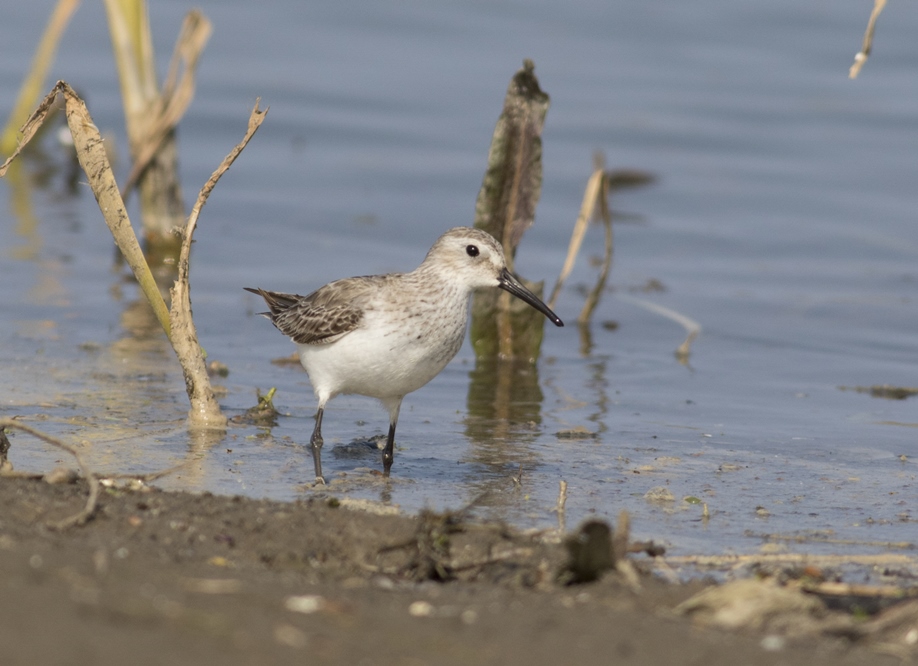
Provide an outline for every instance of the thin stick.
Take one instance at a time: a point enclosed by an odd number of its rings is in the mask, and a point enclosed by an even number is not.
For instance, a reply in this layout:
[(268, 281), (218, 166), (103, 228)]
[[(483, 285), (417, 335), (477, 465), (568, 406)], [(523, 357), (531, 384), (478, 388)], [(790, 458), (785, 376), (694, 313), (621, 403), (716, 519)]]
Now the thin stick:
[(25, 432), (55, 447), (62, 449), (74, 457), (89, 485), (89, 494), (86, 504), (82, 510), (69, 518), (56, 522), (47, 523), (49, 528), (57, 530), (63, 530), (75, 525), (82, 525), (89, 521), (95, 514), (97, 507), (99, 491), (99, 482), (96, 476), (85, 463), (76, 448), (60, 440), (10, 418), (0, 418), (0, 428), (14, 428)]
[(887, 0), (875, 0), (874, 6), (865, 32), (862, 48), (856, 55), (853, 63), (849, 70), (849, 79), (856, 79), (862, 67), (865, 63), (871, 51), (874, 32), (877, 19), (885, 6)]
[(625, 294), (618, 294), (618, 298), (626, 301), (667, 318), (678, 323), (683, 326), (687, 333), (687, 337), (677, 348), (675, 353), (680, 362), (684, 362), (688, 357), (690, 353), (690, 347), (692, 343), (701, 331), (701, 325), (697, 322), (689, 317), (667, 307), (642, 299)]
[(523, 467), (522, 463), (520, 463), (517, 475), (510, 475), (510, 478), (516, 488), (522, 488)]
[(915, 550), (917, 543), (910, 541), (870, 541), (850, 539), (841, 539), (817, 535), (787, 535), (749, 532), (749, 535), (754, 538), (766, 539), (770, 541), (780, 541), (798, 543), (824, 543), (840, 545), (854, 545), (858, 546), (882, 548), (886, 550)]
[(40, 480), (45, 477), (45, 473), (31, 472), (23, 472), (7, 468), (0, 469), (0, 477), (5, 478), (32, 480)]
[[(844, 596), (848, 595), (866, 597), (904, 598), (909, 590), (895, 585), (875, 585), (855, 584), (832, 581), (824, 581), (813, 584), (805, 584), (801, 585), (806, 591), (835, 596)], [(909, 596), (915, 596), (915, 587), (912, 592)]]
[(608, 201), (610, 186), (608, 178), (604, 172), (600, 185), (600, 190), (597, 196), (596, 204), (599, 208), (601, 218), (605, 228), (605, 249), (603, 262), (597, 282), (594, 288), (587, 298), (582, 310), (578, 318), (578, 323), (583, 325), (588, 324), (604, 290), (611, 267), (613, 252), (613, 230), (611, 210)]
[(785, 553), (781, 554), (723, 555), (703, 556), (705, 555), (673, 556), (662, 558), (653, 558), (653, 562), (664, 561), (670, 565), (692, 565), (711, 568), (762, 563), (804, 563), (816, 566), (836, 566), (850, 564), (888, 566), (895, 565), (914, 565), (918, 562), (915, 557), (902, 554), (895, 554), (887, 553), (875, 555), (816, 555), (801, 553)]
[(189, 419), (191, 426), (216, 427), (226, 427), (226, 418), (221, 412), (210, 384), (192, 316), (189, 278), (190, 256), (193, 236), (200, 213), (210, 194), (223, 174), (228, 170), (260, 126), (268, 109), (261, 111), (259, 107), (260, 97), (251, 112), (245, 136), (226, 157), (202, 188), (182, 233), (182, 245), (178, 265), (178, 276), (171, 291), (172, 303), (170, 314), (172, 325), (171, 341), (181, 363), (191, 406)]
[(588, 180), (585, 190), (580, 211), (574, 225), (565, 262), (548, 302), (549, 307), (553, 308), (562, 287), (572, 270), (584, 238), (590, 219), (592, 219), (597, 201), (602, 188), (604, 176), (603, 170), (599, 168), (594, 171)]
[(564, 480), (560, 480), (559, 485), (559, 494), (556, 506), (556, 511), (558, 515), (558, 526), (559, 534), (563, 534), (566, 530), (566, 518), (565, 507), (567, 496), (567, 489), (568, 483)]

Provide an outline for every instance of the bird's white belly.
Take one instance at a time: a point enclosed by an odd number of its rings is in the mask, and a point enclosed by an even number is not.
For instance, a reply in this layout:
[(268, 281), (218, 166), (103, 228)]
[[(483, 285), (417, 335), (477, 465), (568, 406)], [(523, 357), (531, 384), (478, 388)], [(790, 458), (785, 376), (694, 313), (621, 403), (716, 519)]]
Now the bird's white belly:
[(308, 374), (318, 397), (330, 398), (338, 394), (357, 394), (378, 398), (401, 397), (422, 387), (437, 375), (458, 352), (465, 334), (466, 320), (464, 315), (461, 320), (451, 316), (452, 321), (441, 321), (439, 326), (422, 330), (410, 326), (396, 325), (371, 319), (366, 327), (360, 327), (332, 344), (322, 345), (297, 345), (301, 362)]

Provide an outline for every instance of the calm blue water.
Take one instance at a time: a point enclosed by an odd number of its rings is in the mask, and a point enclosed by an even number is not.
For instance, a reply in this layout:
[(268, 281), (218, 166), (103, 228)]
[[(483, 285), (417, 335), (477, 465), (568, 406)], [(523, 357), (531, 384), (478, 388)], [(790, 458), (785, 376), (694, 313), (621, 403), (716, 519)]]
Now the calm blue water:
[[(439, 378), (404, 401), (392, 490), (355, 469), (380, 466), (374, 456), (351, 458), (340, 445), (385, 432), (385, 412), (365, 398), (338, 398), (325, 415), (326, 470), (343, 496), (387, 500), (407, 510), (461, 506), (487, 490), (480, 512), (524, 526), (553, 526), (558, 481), (568, 481), (567, 521), (630, 510), (636, 534), (666, 542), (674, 553), (755, 551), (766, 533), (829, 532), (840, 540), (917, 542), (918, 400), (885, 401), (839, 387), (918, 384), (918, 187), (918, 51), (918, 8), (891, 4), (880, 18), (873, 54), (856, 82), (846, 74), (860, 43), (872, 3), (735, 3), (711, 0), (692, 3), (391, 3), (201, 2), (216, 28), (200, 68), (197, 96), (180, 129), (181, 165), (187, 203), (242, 134), (256, 96), (270, 109), (267, 121), (211, 197), (200, 221), (192, 271), (194, 310), (203, 346), (231, 369), (219, 401), (232, 416), (254, 403), (255, 389), (279, 388), (276, 404), (286, 415), (271, 432), (239, 427), (217, 443), (190, 442), (182, 424), (187, 407), (179, 368), (160, 336), (134, 340), (136, 290), (112, 264), (111, 240), (85, 184), (69, 195), (60, 172), (27, 194), (0, 183), (6, 213), (0, 226), (0, 416), (23, 415), (36, 426), (90, 446), (92, 462), (104, 470), (151, 471), (191, 458), (193, 464), (161, 485), (287, 499), (308, 495), (313, 463), (306, 449), (315, 402), (303, 371), (268, 363), (292, 352), (290, 343), (254, 313), (261, 307), (241, 286), (305, 292), (337, 277), (413, 268), (445, 228), (471, 223), (488, 147), (507, 83), (527, 56), (552, 100), (544, 135), (544, 187), (536, 222), (517, 255), (520, 274), (554, 284), (596, 150), (604, 152), (610, 168), (636, 168), (656, 174), (656, 185), (618, 194), (615, 264), (596, 322), (617, 321), (617, 331), (593, 325), (591, 352), (582, 354), (577, 326), (548, 329), (538, 378), (543, 395), (539, 425), (497, 438), (479, 437), (466, 420), (473, 355), (468, 345)], [(127, 162), (118, 89), (99, 3), (85, 3), (71, 24), (51, 78), (65, 78), (85, 95), (94, 118)], [(7, 114), (49, 7), (20, 2), (0, 25), (0, 113)], [(642, 298), (691, 316), (704, 327), (686, 368), (673, 358), (683, 330), (619, 294)], [(596, 273), (587, 260), (603, 240), (596, 228), (556, 310), (572, 324)], [(162, 73), (186, 4), (157, 1), (151, 12)], [(60, 457), (17, 435), (12, 459), (19, 469), (46, 469)], [(668, 486), (676, 500), (672, 505), (649, 504), (642, 496), (654, 486)], [(712, 519), (702, 523), (700, 506), (681, 502), (686, 495), (707, 501)], [(653, 278), (667, 287), (664, 292), (633, 292)], [(556, 435), (578, 427), (596, 435), (575, 440)], [(507, 479), (523, 463), (522, 490)]]

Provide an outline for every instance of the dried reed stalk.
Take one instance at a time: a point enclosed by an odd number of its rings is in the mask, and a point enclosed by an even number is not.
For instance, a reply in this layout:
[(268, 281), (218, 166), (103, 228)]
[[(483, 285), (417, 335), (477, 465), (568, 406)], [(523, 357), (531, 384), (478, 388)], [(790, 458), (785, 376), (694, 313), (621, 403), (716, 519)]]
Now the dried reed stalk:
[[(474, 226), (488, 232), (502, 243), (508, 266), (512, 272), (516, 248), (524, 232), (532, 225), (541, 191), (542, 171), (542, 152), (541, 135), (550, 99), (541, 89), (531, 60), (526, 60), (522, 69), (515, 73), (508, 87), (502, 111), (495, 127), (489, 151), (487, 168), (476, 203)], [(492, 358), (533, 360), (538, 357), (544, 328), (543, 316), (532, 308), (516, 306), (505, 291), (492, 290), (474, 294), (472, 311), (472, 343), (478, 358)], [(538, 295), (542, 286), (524, 282)]]
[(611, 267), (613, 252), (613, 232), (611, 211), (608, 201), (611, 190), (611, 173), (604, 171), (604, 161), (601, 155), (596, 155), (594, 170), (587, 182), (580, 211), (573, 230), (565, 262), (549, 300), (549, 307), (553, 308), (562, 287), (572, 270), (581, 247), (590, 221), (596, 219), (602, 220), (605, 231), (604, 257), (596, 284), (588, 296), (578, 318), (578, 323), (582, 325), (588, 324), (604, 290)]
[(691, 345), (701, 331), (701, 325), (689, 317), (672, 309), (647, 300), (634, 297), (624, 294), (618, 294), (618, 298), (632, 303), (649, 311), (653, 312), (682, 325), (686, 332), (686, 338), (677, 348), (674, 352), (680, 363), (686, 364), (691, 351)]
[(73, 138), (79, 161), (89, 180), (90, 186), (116, 242), (137, 280), (167, 336), (171, 335), (169, 313), (135, 235), (122, 199), (98, 129), (94, 125), (83, 101), (66, 82), (59, 81), (47, 95), (23, 127), (23, 136), (18, 148), (0, 169), (0, 178), (5, 174), (10, 165), (39, 130), (58, 94), (64, 97), (67, 122)]
[(20, 129), (29, 116), (30, 110), (34, 108), (45, 85), (45, 79), (52, 63), (61, 37), (72, 15), (80, 4), (80, 0), (59, 0), (50, 18), (38, 46), (29, 71), (22, 85), (12, 112), (0, 139), (0, 154), (10, 154), (15, 150)]
[(4, 175), (14, 159), (36, 134), (58, 94), (64, 96), (66, 116), (80, 163), (87, 176), (104, 218), (172, 345), (182, 367), (190, 403), (189, 422), (192, 427), (225, 427), (226, 421), (213, 394), (192, 317), (188, 276), (192, 238), (200, 212), (217, 182), (238, 156), (262, 122), (266, 111), (260, 111), (257, 102), (250, 116), (248, 129), (243, 139), (224, 160), (202, 189), (192, 213), (183, 229), (178, 278), (172, 291), (172, 311), (167, 308), (137, 241), (99, 134), (82, 100), (66, 82), (59, 81), (36, 110), (23, 129), (23, 139), (14, 153), (0, 168), (0, 178)]
[(216, 427), (226, 427), (226, 417), (221, 413), (210, 384), (204, 359), (199, 346), (191, 309), (189, 277), (190, 255), (194, 231), (201, 211), (214, 187), (245, 147), (262, 123), (267, 112), (259, 110), (259, 99), (255, 105), (250, 115), (247, 131), (244, 137), (228, 155), (202, 188), (182, 234), (181, 252), (178, 264), (178, 276), (172, 289), (172, 306), (171, 311), (173, 326), (172, 345), (181, 360), (187, 391), (191, 405), (189, 420), (193, 426)]
[(865, 33), (861, 51), (856, 54), (854, 61), (849, 70), (849, 78), (854, 79), (858, 76), (870, 53), (872, 48), (872, 42), (877, 19), (884, 8), (887, 0), (875, 0), (873, 9), (871, 13)]
[[(177, 242), (171, 230), (185, 222), (185, 209), (178, 173), (178, 154), (175, 137), (175, 128), (191, 101), (194, 91), (194, 74), (199, 57), (211, 33), (211, 24), (201, 12), (194, 10), (186, 16), (174, 51), (169, 77), (162, 91), (158, 85), (147, 6), (144, 0), (105, 0), (113, 51), (118, 70), (128, 136), (133, 165), (123, 190), (124, 199), (136, 184), (140, 193), (142, 222), (146, 241), (159, 259), (174, 256), (173, 249)], [(178, 79), (179, 63), (185, 64)]]

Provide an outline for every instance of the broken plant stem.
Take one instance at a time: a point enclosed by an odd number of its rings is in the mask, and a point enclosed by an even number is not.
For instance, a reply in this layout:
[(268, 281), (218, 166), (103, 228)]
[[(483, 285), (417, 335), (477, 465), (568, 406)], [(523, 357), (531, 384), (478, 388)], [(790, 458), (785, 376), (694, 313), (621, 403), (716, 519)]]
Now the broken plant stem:
[(605, 288), (612, 261), (613, 240), (612, 216), (608, 201), (612, 186), (610, 173), (605, 171), (603, 155), (599, 154), (594, 157), (594, 169), (586, 184), (580, 211), (574, 225), (565, 262), (548, 302), (549, 307), (553, 307), (565, 282), (572, 271), (591, 220), (601, 219), (605, 228), (605, 247), (602, 265), (596, 284), (588, 296), (577, 320), (581, 326), (588, 324)]
[(57, 522), (48, 523), (48, 527), (52, 529), (61, 530), (77, 525), (83, 525), (93, 517), (97, 508), (99, 492), (99, 480), (83, 460), (76, 448), (52, 436), (10, 418), (0, 418), (0, 430), (5, 428), (21, 430), (46, 443), (63, 450), (73, 456), (89, 486), (89, 493), (86, 504), (82, 510), (73, 516)]
[(878, 17), (886, 5), (886, 0), (875, 0), (874, 6), (865, 32), (862, 48), (856, 55), (853, 63), (849, 70), (849, 78), (855, 79), (866, 61), (871, 51), (874, 32)]
[(213, 394), (192, 316), (189, 278), (190, 256), (193, 236), (200, 213), (214, 187), (245, 147), (263, 121), (267, 110), (260, 111), (258, 98), (250, 115), (247, 131), (244, 137), (222, 162), (202, 188), (182, 233), (182, 243), (178, 266), (178, 276), (171, 291), (172, 302), (171, 315), (173, 330), (171, 342), (181, 363), (191, 406), (189, 413), (190, 425), (198, 427), (225, 427), (226, 421)]
[(167, 308), (135, 235), (108, 160), (101, 136), (92, 121), (85, 104), (67, 84), (62, 82), (59, 86), (64, 93), (67, 120), (72, 133), (79, 161), (88, 177), (99, 206), (116, 242), (142, 289), (167, 337), (171, 337), (171, 325)]
[[(515, 73), (508, 87), (502, 111), (495, 127), (488, 155), (487, 167), (476, 202), (474, 227), (490, 233), (503, 247), (508, 269), (513, 273), (515, 252), (523, 234), (533, 223), (542, 185), (542, 131), (549, 106), (549, 97), (541, 88), (534, 72), (535, 64), (527, 59), (520, 70)], [(532, 363), (539, 356), (545, 320), (530, 308), (517, 308), (512, 305), (510, 295), (503, 291), (478, 291), (472, 300), (471, 339), (477, 358), (518, 359)], [(542, 286), (530, 284), (529, 288), (539, 296)]]
[(565, 262), (548, 302), (549, 307), (553, 308), (562, 287), (572, 270), (583, 241), (589, 222), (593, 217), (597, 200), (602, 190), (603, 173), (602, 169), (596, 169), (588, 180), (585, 190), (580, 211), (574, 226)]
[(610, 187), (607, 175), (603, 173), (597, 198), (596, 205), (598, 205), (605, 230), (605, 243), (603, 263), (596, 284), (586, 300), (577, 321), (582, 325), (588, 324), (604, 290), (612, 262), (613, 246), (613, 230), (611, 213), (608, 203), (608, 199)]
[(191, 313), (189, 278), (189, 264), (193, 233), (201, 210), (217, 182), (239, 155), (260, 125), (267, 111), (259, 111), (257, 100), (250, 117), (246, 135), (224, 160), (202, 189), (182, 234), (182, 245), (178, 268), (178, 277), (172, 290), (172, 313), (166, 306), (135, 236), (99, 134), (83, 102), (66, 82), (60, 80), (43, 101), (23, 128), (23, 137), (18, 148), (0, 168), (0, 178), (5, 174), (10, 164), (37, 132), (58, 94), (64, 95), (67, 119), (80, 164), (87, 176), (104, 218), (171, 344), (182, 367), (191, 406), (189, 421), (192, 426), (225, 427), (226, 421), (213, 394)]
[[(195, 75), (198, 62), (212, 31), (212, 24), (199, 10), (192, 10), (185, 17), (179, 37), (175, 46), (168, 76), (161, 92), (157, 93), (150, 103), (154, 110), (152, 119), (148, 119), (143, 128), (143, 139), (137, 138), (137, 151), (129, 174), (120, 192), (125, 202), (144, 172), (154, 159), (164, 142), (177, 127), (193, 98), (195, 87)], [(179, 65), (184, 62), (184, 69)]]
[(669, 556), (665, 558), (654, 558), (653, 563), (664, 562), (671, 566), (692, 566), (708, 568), (736, 568), (757, 564), (803, 564), (818, 567), (834, 567), (850, 565), (882, 566), (915, 566), (918, 562), (913, 555), (885, 553), (877, 554), (825, 555), (809, 553), (771, 553), (767, 554), (735, 555), (701, 555)]
[(63, 95), (68, 126), (73, 137), (78, 159), (88, 179), (106, 223), (109, 227), (120, 250), (135, 276), (141, 289), (150, 303), (156, 317), (169, 338), (171, 331), (169, 313), (134, 233), (106, 153), (101, 135), (92, 121), (84, 102), (66, 82), (58, 81), (22, 128), (23, 135), (18, 147), (0, 168), (0, 178), (4, 175), (12, 162), (36, 134), (46, 118), (57, 95)]
[(690, 353), (691, 344), (701, 331), (701, 325), (689, 317), (667, 307), (649, 301), (624, 294), (618, 294), (619, 298), (669, 319), (678, 323), (686, 330), (687, 336), (685, 340), (677, 347), (675, 354), (681, 363), (685, 363)]
[(567, 496), (568, 483), (564, 480), (560, 480), (559, 485), (559, 494), (555, 510), (558, 515), (558, 526), (559, 534), (563, 535), (566, 530), (566, 516), (565, 507)]

